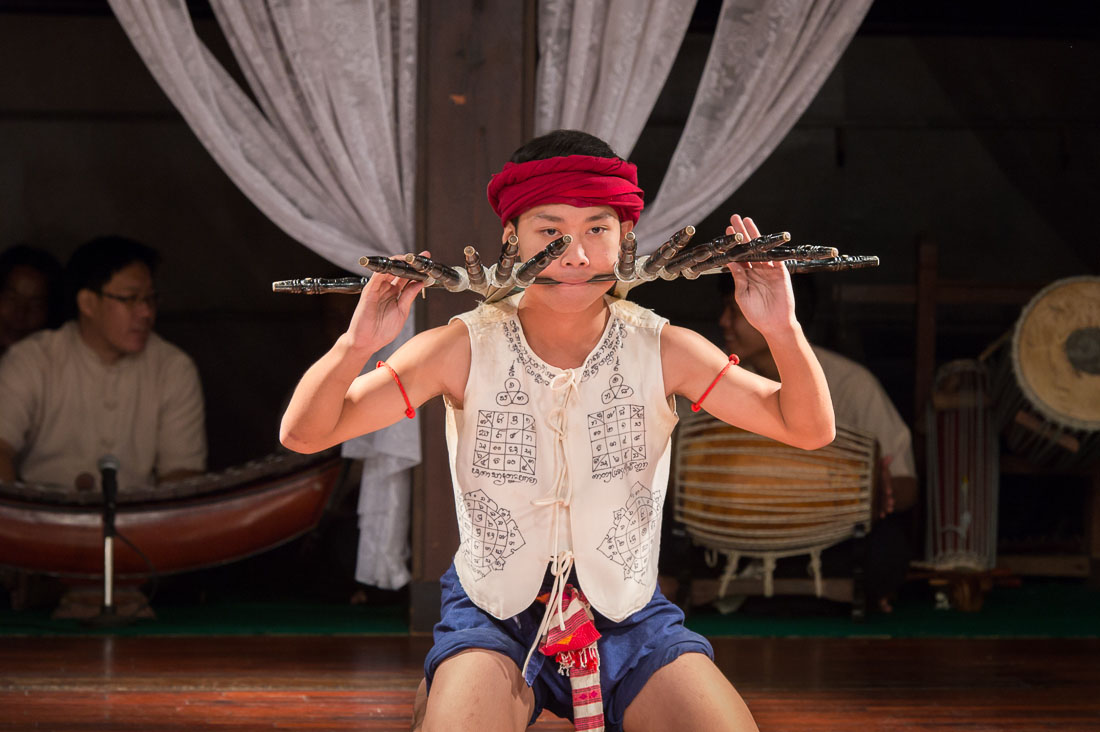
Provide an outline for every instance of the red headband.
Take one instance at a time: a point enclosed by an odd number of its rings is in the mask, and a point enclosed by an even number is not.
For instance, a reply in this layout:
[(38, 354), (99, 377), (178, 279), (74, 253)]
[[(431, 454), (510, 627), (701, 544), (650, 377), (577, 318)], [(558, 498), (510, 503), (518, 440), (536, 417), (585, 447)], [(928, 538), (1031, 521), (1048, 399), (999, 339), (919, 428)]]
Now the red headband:
[(637, 185), (637, 170), (635, 165), (616, 158), (606, 158), (578, 155), (529, 161), (524, 163), (506, 163), (500, 172), (491, 178), (487, 191), (490, 204), (499, 216), (503, 225), (535, 206), (553, 203), (562, 203), (578, 207), (609, 206), (615, 210), (620, 219), (636, 223), (644, 206), (643, 192)]

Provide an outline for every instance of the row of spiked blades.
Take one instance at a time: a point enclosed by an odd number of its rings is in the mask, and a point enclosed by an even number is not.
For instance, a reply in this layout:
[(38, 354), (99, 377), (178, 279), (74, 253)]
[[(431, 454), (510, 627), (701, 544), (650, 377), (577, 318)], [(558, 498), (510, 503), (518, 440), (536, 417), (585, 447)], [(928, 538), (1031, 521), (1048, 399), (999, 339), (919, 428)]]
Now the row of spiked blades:
[[(590, 282), (615, 281), (614, 295), (621, 297), (638, 284), (655, 280), (695, 279), (701, 276), (721, 273), (731, 262), (785, 262), (790, 273), (839, 271), (879, 266), (878, 256), (841, 255), (835, 247), (815, 245), (794, 245), (788, 232), (765, 235), (746, 241), (740, 233), (722, 235), (705, 242), (692, 244), (696, 231), (695, 226), (687, 226), (675, 233), (651, 255), (637, 256), (637, 241), (633, 232), (627, 233), (622, 241), (614, 271), (595, 275)], [(474, 291), (490, 304), (529, 286), (562, 284), (556, 280), (540, 276), (551, 263), (565, 252), (572, 239), (568, 234), (554, 240), (527, 261), (517, 264), (519, 239), (513, 234), (504, 244), (496, 263), (486, 267), (475, 247), (466, 246), (463, 266), (453, 267), (420, 255), (407, 254), (403, 257), (363, 256), (358, 263), (373, 272), (425, 282), (427, 287), (443, 288), (451, 292)], [(273, 291), (301, 294), (359, 293), (366, 284), (367, 277), (305, 278), (273, 282)]]

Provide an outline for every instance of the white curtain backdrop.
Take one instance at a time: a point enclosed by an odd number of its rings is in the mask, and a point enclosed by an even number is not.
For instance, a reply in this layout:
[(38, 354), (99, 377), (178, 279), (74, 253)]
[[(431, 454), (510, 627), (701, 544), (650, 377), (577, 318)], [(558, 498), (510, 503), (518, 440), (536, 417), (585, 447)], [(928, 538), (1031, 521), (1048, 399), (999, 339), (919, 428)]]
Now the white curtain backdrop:
[(687, 29), (696, 0), (541, 0), (539, 4), (538, 31), (539, 55), (536, 84), (535, 125), (536, 135), (561, 128), (584, 130), (605, 140), (618, 155), (627, 159), (639, 137), (667, 77)]
[[(197, 37), (185, 0), (110, 0), (110, 5), (149, 70), (211, 155), (254, 204), (293, 238), (348, 271), (362, 271), (356, 262), (364, 254), (397, 255), (414, 249), (415, 124), (417, 0), (328, 0), (324, 3), (271, 0), (210, 0), (217, 18), (256, 101), (240, 88)], [(386, 587), (397, 587), (408, 580), (406, 540), (410, 467), (421, 460), (416, 421), (404, 420), (386, 432), (371, 434), (344, 446), (345, 455), (366, 458), (360, 498), (361, 525), (390, 527), (388, 535), (364, 537), (357, 574), (361, 581)], [(398, 342), (412, 335), (411, 321)]]
[[(344, 442), (342, 453), (345, 457), (364, 460), (358, 504), (359, 537), (355, 578), (362, 583), (388, 589), (398, 589), (410, 581), (409, 560), (409, 534), (411, 511), (412, 467), (421, 463), (419, 411), (413, 419), (404, 418), (391, 427)], [(381, 350), (368, 361), (368, 370), (379, 359), (386, 360), (399, 345), (412, 335), (411, 318), (400, 338)]]
[(809, 105), (842, 54), (870, 6), (872, 0), (725, 0), (705, 68), (686, 124), (660, 188), (643, 213), (637, 228), (639, 240), (657, 245), (686, 224), (697, 223), (730, 196), (771, 153)]

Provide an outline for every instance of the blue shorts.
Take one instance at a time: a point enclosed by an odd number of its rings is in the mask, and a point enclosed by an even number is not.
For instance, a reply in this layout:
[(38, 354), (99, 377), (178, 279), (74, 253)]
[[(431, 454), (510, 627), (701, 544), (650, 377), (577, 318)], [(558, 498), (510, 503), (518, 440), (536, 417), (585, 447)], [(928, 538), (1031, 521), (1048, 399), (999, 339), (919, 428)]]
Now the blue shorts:
[[(600, 681), (608, 730), (620, 730), (626, 709), (654, 673), (684, 653), (693, 652), (703, 653), (713, 660), (713, 649), (704, 637), (685, 628), (683, 612), (663, 596), (658, 587), (648, 605), (621, 622), (614, 622), (594, 611), (596, 628), (602, 636), (598, 643), (600, 658)], [(536, 601), (526, 610), (504, 621), (498, 620), (476, 606), (464, 592), (453, 565), (442, 577), (441, 621), (434, 627), (434, 645), (425, 660), (425, 674), (429, 689), (435, 672), (443, 661), (465, 650), (486, 649), (507, 655), (521, 669), (547, 607)], [(527, 670), (526, 681), (534, 692), (535, 706), (531, 725), (546, 708), (560, 717), (572, 720), (572, 695), (568, 676), (559, 674), (556, 662), (535, 650)], [(577, 586), (575, 575), (569, 581)], [(544, 591), (551, 586), (547, 581)]]

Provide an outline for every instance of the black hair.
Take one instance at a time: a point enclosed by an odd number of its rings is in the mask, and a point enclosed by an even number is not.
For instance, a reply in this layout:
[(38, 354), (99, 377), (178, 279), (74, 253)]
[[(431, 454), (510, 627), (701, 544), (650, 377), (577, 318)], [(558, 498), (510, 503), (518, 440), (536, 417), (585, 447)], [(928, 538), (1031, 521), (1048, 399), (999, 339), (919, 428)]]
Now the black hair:
[(60, 324), (62, 313), (59, 303), (59, 291), (62, 279), (62, 267), (54, 256), (47, 251), (21, 244), (12, 246), (0, 253), (0, 292), (8, 288), (10, 276), (17, 267), (27, 267), (40, 273), (46, 281), (49, 300), (48, 310), (47, 327), (55, 327)]
[(160, 260), (160, 255), (150, 247), (125, 237), (112, 235), (94, 238), (80, 246), (72, 255), (65, 269), (65, 276), (69, 305), (75, 308), (76, 295), (82, 290), (87, 289), (98, 293), (112, 278), (118, 272), (134, 263), (146, 264), (151, 273), (155, 272)]
[(608, 143), (597, 137), (579, 130), (559, 129), (532, 139), (517, 149), (510, 158), (510, 162), (517, 164), (537, 160), (574, 155), (619, 159)]
[[(605, 141), (591, 134), (578, 130), (558, 129), (532, 139), (514, 151), (510, 159), (511, 163), (518, 164), (537, 160), (574, 155), (581, 155), (622, 160)], [(518, 229), (518, 216), (511, 220), (513, 227)]]
[(61, 273), (61, 267), (57, 260), (48, 252), (25, 245), (15, 245), (0, 253), (0, 290), (6, 288), (9, 275), (13, 272), (16, 267), (27, 267), (35, 270), (42, 274), (51, 285), (56, 284)]

